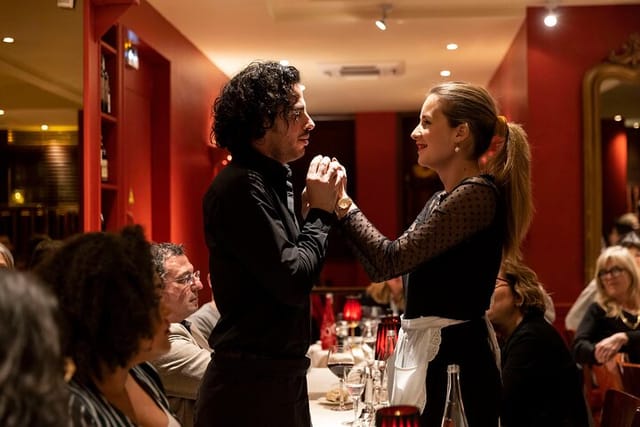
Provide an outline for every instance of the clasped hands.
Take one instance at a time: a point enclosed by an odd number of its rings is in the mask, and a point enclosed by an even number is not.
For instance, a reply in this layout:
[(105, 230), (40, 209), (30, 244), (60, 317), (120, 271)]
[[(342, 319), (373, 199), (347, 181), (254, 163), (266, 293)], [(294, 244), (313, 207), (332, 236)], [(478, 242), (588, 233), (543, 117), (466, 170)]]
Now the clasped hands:
[(311, 208), (318, 208), (333, 213), (338, 199), (346, 195), (346, 184), (347, 180), (346, 169), (339, 163), (337, 159), (321, 155), (317, 155), (311, 160), (306, 177), (306, 186), (302, 193), (302, 215), (305, 219)]

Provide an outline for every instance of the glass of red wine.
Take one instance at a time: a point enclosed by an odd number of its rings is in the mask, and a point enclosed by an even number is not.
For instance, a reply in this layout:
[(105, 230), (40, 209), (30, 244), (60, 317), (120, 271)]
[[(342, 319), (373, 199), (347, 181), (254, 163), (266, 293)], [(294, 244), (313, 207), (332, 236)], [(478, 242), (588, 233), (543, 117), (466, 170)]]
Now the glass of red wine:
[(351, 347), (346, 344), (341, 345), (334, 345), (329, 348), (327, 363), (327, 366), (333, 374), (337, 376), (340, 380), (340, 401), (339, 410), (345, 410), (344, 400), (344, 380), (349, 368), (354, 367), (354, 357), (351, 351)]

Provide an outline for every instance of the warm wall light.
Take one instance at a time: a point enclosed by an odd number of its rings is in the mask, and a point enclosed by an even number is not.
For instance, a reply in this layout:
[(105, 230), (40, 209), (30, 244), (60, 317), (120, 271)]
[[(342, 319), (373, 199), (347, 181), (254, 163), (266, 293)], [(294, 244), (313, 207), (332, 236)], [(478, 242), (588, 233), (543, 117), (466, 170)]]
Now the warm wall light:
[(12, 190), (10, 201), (10, 205), (23, 205), (25, 202), (25, 193), (24, 189), (19, 188)]
[(384, 31), (387, 29), (386, 20), (387, 16), (387, 12), (391, 9), (391, 5), (389, 4), (382, 4), (381, 7), (382, 11), (382, 15), (381, 19), (376, 20), (375, 23), (376, 27), (382, 31)]
[(619, 114), (618, 114), (614, 116), (614, 121), (618, 122), (622, 121), (622, 116)]
[(42, 124), (40, 127), (42, 131), (47, 131), (49, 128), (50, 127), (46, 124)]

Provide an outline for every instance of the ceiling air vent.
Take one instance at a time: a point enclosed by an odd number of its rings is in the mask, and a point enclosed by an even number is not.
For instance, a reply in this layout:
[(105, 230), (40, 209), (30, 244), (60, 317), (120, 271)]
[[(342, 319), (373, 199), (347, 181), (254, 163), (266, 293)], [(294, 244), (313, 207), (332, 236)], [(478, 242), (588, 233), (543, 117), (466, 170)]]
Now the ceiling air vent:
[(404, 71), (404, 63), (400, 61), (396, 62), (382, 62), (366, 64), (320, 64), (321, 71), (326, 76), (334, 78), (344, 78), (363, 79), (378, 78), (403, 75)]

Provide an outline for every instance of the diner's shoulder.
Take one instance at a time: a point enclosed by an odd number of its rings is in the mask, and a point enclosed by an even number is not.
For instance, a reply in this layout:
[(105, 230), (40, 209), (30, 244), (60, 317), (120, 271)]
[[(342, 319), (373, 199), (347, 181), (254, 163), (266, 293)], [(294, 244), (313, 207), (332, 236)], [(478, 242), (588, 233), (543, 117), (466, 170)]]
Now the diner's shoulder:
[(134, 427), (124, 416), (119, 416), (117, 412), (106, 402), (106, 400), (90, 387), (71, 381), (69, 385), (70, 392), (69, 397), (69, 407), (68, 407), (70, 422), (72, 427)]

